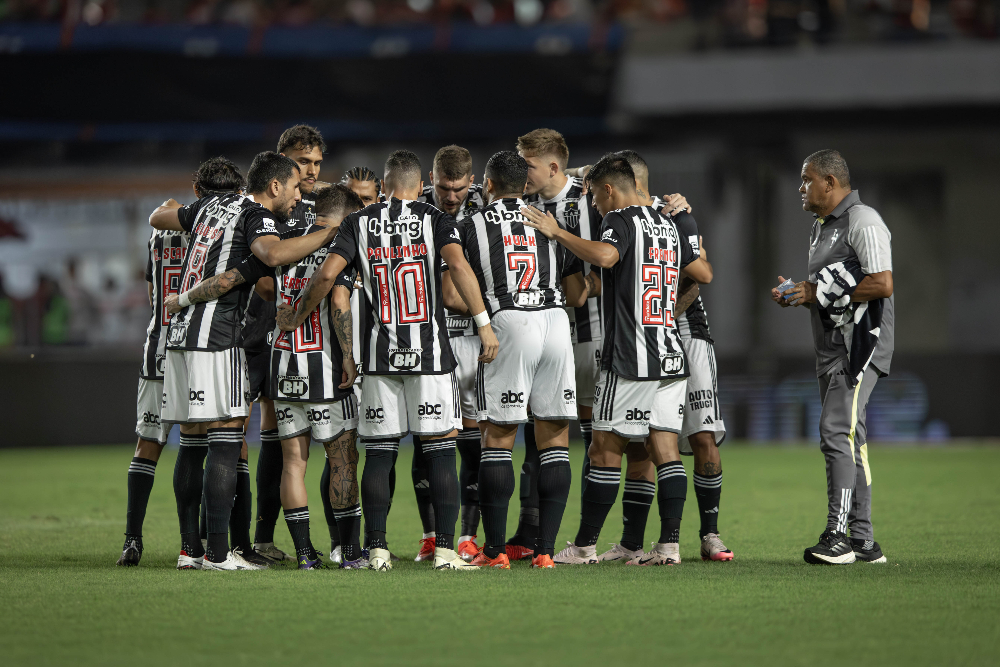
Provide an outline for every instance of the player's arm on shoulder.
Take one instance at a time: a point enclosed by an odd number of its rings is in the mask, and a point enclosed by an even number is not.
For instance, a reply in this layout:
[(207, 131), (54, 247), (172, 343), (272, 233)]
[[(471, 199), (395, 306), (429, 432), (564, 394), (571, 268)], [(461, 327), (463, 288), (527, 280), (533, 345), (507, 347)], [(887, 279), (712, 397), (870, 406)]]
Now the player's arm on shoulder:
[(521, 212), (525, 219), (525, 224), (541, 232), (546, 238), (557, 241), (581, 260), (602, 268), (609, 268), (618, 263), (620, 255), (618, 249), (604, 242), (585, 240), (561, 228), (551, 213), (544, 213), (531, 206), (521, 207)]
[(295, 262), (309, 255), (328, 243), (336, 236), (339, 228), (335, 227), (325, 227), (304, 235), (282, 240), (279, 236), (272, 234), (261, 235), (251, 243), (251, 251), (268, 266), (272, 267), (281, 266)]
[(350, 301), (352, 289), (340, 282), (333, 287), (331, 298), (331, 316), (334, 331), (341, 348), (343, 359), (343, 365), (342, 381), (339, 387), (345, 389), (355, 383), (357, 376), (357, 369), (356, 362), (353, 357), (353, 324)]
[(186, 231), (181, 223), (178, 213), (183, 206), (175, 200), (171, 198), (166, 201), (158, 207), (153, 212), (149, 217), (149, 225), (157, 230)]
[(294, 308), (288, 304), (282, 304), (278, 305), (276, 321), (280, 329), (287, 331), (292, 331), (298, 328), (308, 316), (330, 292), (338, 278), (347, 266), (347, 260), (339, 254), (330, 253), (318, 270), (314, 272), (309, 282), (299, 295), (298, 306)]
[(168, 295), (164, 300), (164, 304), (168, 312), (175, 313), (193, 304), (201, 303), (216, 300), (236, 287), (246, 281), (239, 268), (235, 267), (222, 274), (212, 276), (200, 282), (193, 288), (184, 293)]
[(682, 269), (682, 273), (701, 284), (707, 284), (711, 282), (714, 276), (713, 267), (708, 261), (700, 256)]
[(450, 269), (442, 271), (441, 278), (443, 302), (446, 309), (457, 314), (465, 316), (470, 315), (468, 307), (462, 299), (451, 277)]
[(494, 360), (499, 349), (499, 344), (490, 324), (482, 296), (479, 284), (471, 267), (466, 260), (461, 244), (450, 243), (440, 248), (441, 256), (448, 265), (454, 287), (476, 321), (483, 351), (479, 358), (481, 362), (490, 363)]

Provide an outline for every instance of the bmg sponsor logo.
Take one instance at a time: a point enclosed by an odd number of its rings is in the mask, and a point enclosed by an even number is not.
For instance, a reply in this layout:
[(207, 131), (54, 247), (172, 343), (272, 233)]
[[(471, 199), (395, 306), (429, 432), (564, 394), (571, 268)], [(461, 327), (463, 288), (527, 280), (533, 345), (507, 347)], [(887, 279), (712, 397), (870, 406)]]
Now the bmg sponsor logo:
[(402, 216), (395, 221), (387, 221), (383, 222), (381, 218), (371, 217), (367, 218), (367, 228), (370, 234), (379, 235), (385, 233), (391, 235), (407, 235), (411, 238), (417, 238), (421, 236), (423, 231), (421, 218), (413, 214)]

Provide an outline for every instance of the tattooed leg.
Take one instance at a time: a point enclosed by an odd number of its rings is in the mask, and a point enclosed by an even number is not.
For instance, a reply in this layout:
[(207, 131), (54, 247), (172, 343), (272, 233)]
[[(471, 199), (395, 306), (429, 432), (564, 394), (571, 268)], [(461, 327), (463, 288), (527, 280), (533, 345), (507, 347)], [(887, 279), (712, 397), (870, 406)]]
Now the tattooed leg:
[(331, 505), (335, 510), (348, 508), (358, 503), (359, 491), (357, 475), (357, 469), (359, 454), (356, 446), (357, 430), (349, 430), (332, 442), (323, 443), (327, 452), (330, 471), (330, 483), (329, 490)]

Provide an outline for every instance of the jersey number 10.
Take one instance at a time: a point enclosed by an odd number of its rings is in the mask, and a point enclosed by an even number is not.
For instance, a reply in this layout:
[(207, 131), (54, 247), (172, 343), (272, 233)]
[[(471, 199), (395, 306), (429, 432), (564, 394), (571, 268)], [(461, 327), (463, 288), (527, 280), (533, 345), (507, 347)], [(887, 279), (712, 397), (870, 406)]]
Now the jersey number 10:
[[(373, 291), (378, 295), (380, 320), (385, 324), (422, 324), (431, 321), (427, 299), (424, 262), (407, 262), (399, 264), (391, 270), (388, 264), (372, 264)], [(395, 309), (396, 318), (392, 317)]]

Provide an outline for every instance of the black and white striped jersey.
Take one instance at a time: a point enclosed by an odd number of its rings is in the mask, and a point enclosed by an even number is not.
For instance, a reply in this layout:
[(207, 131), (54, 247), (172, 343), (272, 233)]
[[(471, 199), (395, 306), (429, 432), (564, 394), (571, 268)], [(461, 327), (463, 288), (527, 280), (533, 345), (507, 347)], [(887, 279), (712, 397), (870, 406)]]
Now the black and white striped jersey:
[(180, 291), (182, 269), (189, 243), (189, 235), (184, 232), (165, 230), (154, 230), (149, 240), (146, 279), (152, 286), (152, 315), (147, 330), (140, 376), (148, 380), (162, 380), (165, 357), (166, 336), (161, 334), (170, 323), (170, 316), (164, 305), (164, 300), (167, 295), (176, 294)]
[[(538, 194), (525, 198), (526, 202), (544, 212), (551, 212), (562, 227), (579, 237), (588, 240), (595, 240), (598, 236), (601, 224), (600, 214), (593, 208), (591, 194), (583, 194), (583, 179), (573, 177), (568, 179), (562, 191), (551, 200), (542, 200)], [(599, 298), (590, 298), (583, 306), (568, 310), (574, 339), (577, 343), (601, 341), (601, 319), (600, 302)], [(591, 264), (583, 262), (581, 271), (586, 275), (591, 272)]]
[(441, 286), (441, 250), (446, 244), (461, 244), (461, 237), (453, 217), (426, 203), (392, 198), (387, 202), (373, 204), (345, 218), (330, 250), (340, 255), (362, 276), (364, 305), (361, 309), (360, 329), (356, 334), (362, 345), (364, 374), (392, 375), (441, 374), (451, 372), (456, 365), (448, 340)]
[(315, 224), (317, 216), (315, 210), (315, 206), (316, 190), (308, 194), (302, 193), (300, 201), (295, 207), (287, 220), (278, 224), (279, 235), (284, 238), (298, 235), (299, 231), (311, 225)]
[[(353, 392), (352, 388), (340, 389), (343, 354), (333, 326), (329, 294), (318, 305), (299, 328), (292, 332), (283, 332), (275, 326), (271, 353), (270, 376), (270, 396), (279, 401), (298, 402), (331, 402), (339, 400)], [(297, 262), (276, 268), (275, 273), (278, 301), (295, 306), (313, 274), (327, 258), (332, 242)], [(353, 270), (340, 274), (335, 283), (353, 290)], [(288, 233), (285, 238), (306, 234), (317, 230), (313, 225)]]
[[(466, 197), (455, 216), (456, 220), (460, 221), (485, 206), (485, 201), (481, 184), (474, 183), (470, 186)], [(439, 207), (437, 195), (432, 184), (424, 186), (421, 194), (417, 201), (428, 203), (433, 205)]]
[[(182, 227), (192, 235), (183, 267), (180, 291), (188, 291), (207, 277), (221, 274), (237, 266), (251, 255), (250, 246), (258, 238), (269, 235), (278, 235), (276, 216), (267, 209), (241, 194), (224, 194), (205, 197), (178, 210), (178, 215)], [(216, 300), (191, 305), (171, 317), (167, 345), (168, 349), (211, 351), (225, 350), (237, 345), (241, 326), (254, 285), (245, 282)]]
[(602, 306), (605, 317), (604, 340), (601, 362), (603, 370), (613, 370), (618, 376), (633, 380), (656, 380), (689, 376), (685, 353), (673, 315), (680, 270), (698, 257), (698, 250), (690, 245), (687, 239), (681, 236), (672, 220), (650, 207), (632, 206), (606, 214), (603, 220), (600, 240), (613, 246), (619, 251), (619, 261), (611, 268), (602, 270)]
[(525, 223), (525, 219), (520, 210), (526, 203), (519, 198), (506, 198), (493, 202), (484, 209), (473, 214), (464, 221), (462, 234), (465, 253), (478, 280), (489, 315), (505, 309), (534, 310), (565, 306), (566, 301), (561, 282), (564, 277), (581, 271), (581, 261), (558, 243), (549, 239)]
[[(696, 338), (712, 342), (711, 334), (707, 318), (707, 314), (700, 294), (685, 311), (677, 316), (676, 321), (681, 335), (683, 339)], [(680, 234), (686, 237), (693, 248), (700, 249), (697, 223), (692, 215), (685, 211), (671, 217), (675, 223)], [(651, 207), (658, 211), (667, 204), (658, 197), (654, 197)]]

